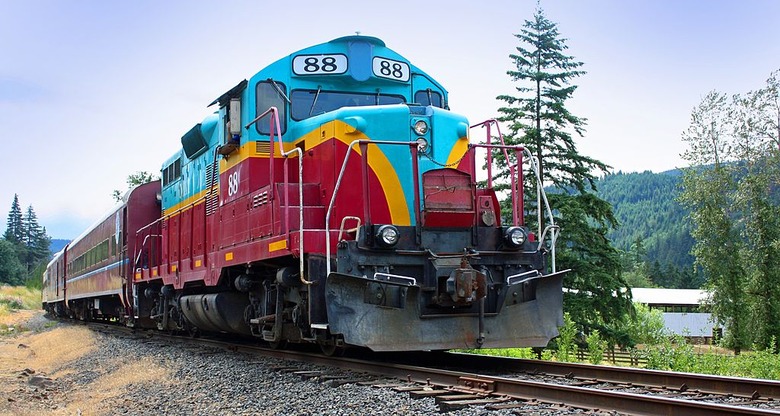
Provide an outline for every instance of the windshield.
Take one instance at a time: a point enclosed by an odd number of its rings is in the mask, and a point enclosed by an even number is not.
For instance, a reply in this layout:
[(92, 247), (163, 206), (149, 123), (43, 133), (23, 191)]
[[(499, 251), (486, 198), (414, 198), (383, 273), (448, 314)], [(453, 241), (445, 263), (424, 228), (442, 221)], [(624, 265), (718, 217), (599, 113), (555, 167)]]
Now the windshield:
[(342, 107), (355, 106), (370, 106), (405, 103), (404, 96), (388, 95), (373, 93), (361, 93), (339, 92), (316, 90), (294, 90), (291, 96), (291, 115), (294, 120), (301, 120), (313, 116), (335, 110)]

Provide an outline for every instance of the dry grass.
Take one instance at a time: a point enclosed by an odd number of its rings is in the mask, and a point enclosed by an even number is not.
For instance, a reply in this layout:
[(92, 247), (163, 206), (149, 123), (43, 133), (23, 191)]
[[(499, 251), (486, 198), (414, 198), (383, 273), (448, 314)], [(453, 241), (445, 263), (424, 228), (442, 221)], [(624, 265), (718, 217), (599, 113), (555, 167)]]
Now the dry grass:
[(62, 327), (38, 334), (26, 334), (25, 336), (12, 338), (0, 345), (0, 373), (0, 377), (27, 368), (33, 369), (37, 372), (51, 374), (65, 363), (75, 360), (93, 351), (95, 347), (94, 335), (85, 327)]
[[(26, 332), (10, 337), (0, 337), (0, 399), (0, 416), (67, 415), (111, 415), (113, 406), (124, 398), (129, 387), (137, 388), (149, 383), (161, 383), (172, 384), (170, 371), (149, 357), (130, 362), (124, 358), (121, 351), (116, 351), (115, 357), (109, 361), (93, 361), (86, 367), (74, 364), (79, 358), (88, 357), (97, 350), (99, 345), (94, 332), (83, 326), (58, 326), (41, 332)], [(30, 395), (41, 395), (33, 392), (26, 379), (18, 376), (25, 369), (34, 370), (35, 374), (53, 379), (56, 387), (54, 391), (47, 392), (48, 400), (30, 399)], [(93, 371), (100, 375), (88, 384), (58, 383), (58, 379), (85, 371)], [(40, 315), (42, 311), (19, 311), (0, 319), (9, 321), (8, 325), (23, 326), (27, 320)], [(4, 398), (14, 398), (13, 402)]]
[(4, 285), (0, 287), (0, 316), (8, 315), (13, 310), (25, 309), (36, 310), (41, 308), (41, 292), (36, 289), (32, 289), (22, 286), (10, 286)]
[(112, 404), (127, 394), (127, 390), (130, 385), (137, 386), (147, 384), (164, 382), (169, 379), (171, 375), (170, 371), (162, 367), (157, 363), (146, 357), (140, 361), (128, 363), (123, 363), (118, 359), (97, 371), (109, 371), (88, 385), (80, 388), (73, 396), (71, 402), (66, 405), (67, 414), (111, 415)]
[[(29, 332), (13, 337), (4, 338), (0, 344), (0, 395), (12, 398), (17, 397), (17, 402), (0, 403), (0, 415), (74, 414), (74, 412), (64, 412), (62, 408), (45, 410), (37, 401), (25, 400), (24, 395), (19, 396), (20, 392), (29, 391), (30, 387), (26, 386), (26, 380), (18, 377), (22, 370), (29, 369), (34, 370), (36, 375), (45, 375), (53, 378), (64, 375), (67, 370), (62, 371), (62, 366), (91, 352), (95, 349), (94, 335), (87, 329), (83, 327), (62, 327), (38, 333)], [(5, 318), (13, 317), (17, 320), (12, 324), (18, 326), (23, 324), (21, 311)]]

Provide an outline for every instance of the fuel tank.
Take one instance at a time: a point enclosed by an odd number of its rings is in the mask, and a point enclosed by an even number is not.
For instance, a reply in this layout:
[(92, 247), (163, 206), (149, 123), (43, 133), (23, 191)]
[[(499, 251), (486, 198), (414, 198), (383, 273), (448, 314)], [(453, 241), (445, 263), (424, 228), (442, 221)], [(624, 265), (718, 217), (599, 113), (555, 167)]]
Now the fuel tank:
[(214, 332), (225, 332), (251, 335), (250, 329), (244, 320), (244, 311), (250, 303), (248, 296), (244, 293), (232, 292), (181, 296), (179, 301), (180, 309), (188, 321), (203, 331)]

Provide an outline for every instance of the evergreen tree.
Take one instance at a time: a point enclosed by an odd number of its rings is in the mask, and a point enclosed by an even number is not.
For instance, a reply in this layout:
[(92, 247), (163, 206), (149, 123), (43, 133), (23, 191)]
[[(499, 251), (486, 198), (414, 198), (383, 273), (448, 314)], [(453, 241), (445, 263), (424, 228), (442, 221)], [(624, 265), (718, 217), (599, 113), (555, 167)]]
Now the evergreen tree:
[(22, 284), (25, 278), (25, 271), (17, 256), (16, 249), (12, 243), (4, 239), (0, 239), (0, 284), (5, 284), (14, 286)]
[(5, 240), (15, 245), (23, 243), (24, 239), (24, 229), (22, 212), (17, 194), (15, 193), (10, 212), (8, 213), (7, 228), (4, 234)]
[[(565, 105), (577, 87), (569, 82), (586, 72), (579, 69), (584, 65), (564, 53), (567, 48), (565, 39), (561, 38), (556, 25), (545, 17), (541, 8), (537, 8), (532, 20), (526, 20), (519, 34), (515, 35), (522, 44), (509, 56), (516, 68), (506, 73), (520, 85), (516, 89), (518, 95), (504, 95), (496, 97), (507, 104), (499, 109), (500, 120), (508, 125), (510, 133), (505, 137), (506, 144), (522, 144), (532, 152), (540, 163), (538, 176), (541, 183), (554, 189), (550, 195), (550, 202), (560, 216), (556, 221), (561, 228), (558, 260), (562, 267), (574, 269), (565, 278), (564, 285), (572, 290), (565, 296), (565, 307), (580, 326), (597, 329), (614, 339), (619, 335), (609, 325), (620, 320), (627, 310), (633, 309), (629, 293), (622, 291), (627, 285), (620, 272), (620, 257), (605, 236), (607, 231), (617, 224), (610, 205), (595, 195), (594, 171), (607, 172), (607, 165), (578, 153), (572, 134), (583, 135), (585, 120), (570, 113)], [(532, 186), (531, 195), (535, 194), (536, 178), (532, 172), (529, 179)], [(499, 177), (507, 178), (509, 162), (505, 164)], [(526, 207), (534, 209), (533, 202), (527, 201)], [(536, 222), (535, 218), (529, 218), (528, 224)]]
[(45, 227), (39, 226), (33, 206), (29, 205), (23, 219), (24, 241), (24, 263), (29, 274), (39, 263), (47, 262), (50, 255), (49, 247), (51, 242), (50, 238), (46, 234)]
[[(4, 235), (4, 247), (0, 255), (0, 282), (16, 285), (27, 282), (33, 286), (39, 285), (41, 267), (45, 267), (51, 254), (49, 248), (51, 240), (46, 233), (46, 229), (38, 224), (37, 216), (32, 206), (28, 207), (23, 216), (19, 202), (18, 195), (15, 195), (8, 217), (8, 227)], [(10, 252), (13, 259), (8, 258)]]

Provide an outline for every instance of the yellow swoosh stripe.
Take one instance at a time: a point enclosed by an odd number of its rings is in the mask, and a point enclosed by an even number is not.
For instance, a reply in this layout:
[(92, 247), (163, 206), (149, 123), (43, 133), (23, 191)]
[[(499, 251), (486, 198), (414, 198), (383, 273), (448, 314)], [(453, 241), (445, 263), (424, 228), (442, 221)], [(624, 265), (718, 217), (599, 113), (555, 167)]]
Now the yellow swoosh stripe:
[[(379, 181), (388, 202), (392, 224), (404, 226), (411, 224), (410, 215), (405, 195), (398, 176), (391, 162), (382, 151), (375, 146), (369, 152), (368, 165), (374, 172)], [(368, 139), (363, 133), (354, 133), (354, 128), (346, 123), (337, 120), (328, 123), (320, 128), (309, 133), (292, 143), (283, 143), (285, 152), (292, 149), (303, 140), (307, 144), (306, 149), (318, 146), (333, 138), (337, 139), (347, 146), (355, 139)], [(257, 153), (257, 142), (251, 141), (242, 145), (238, 150), (238, 154), (220, 161), (220, 174), (238, 165), (249, 158), (269, 158), (268, 154)], [(167, 209), (167, 215), (172, 215), (178, 211), (188, 209), (187, 207), (192, 204), (201, 203), (208, 191), (204, 189)], [(277, 141), (273, 147), (275, 157), (281, 157)], [(457, 153), (454, 148), (449, 157), (451, 158)], [(465, 140), (465, 145), (456, 147), (467, 147), (469, 141)], [(360, 155), (360, 149), (355, 146), (355, 150)], [(332, 134), (327, 134), (323, 137), (323, 132), (332, 132)], [(463, 152), (456, 156), (461, 157)]]

